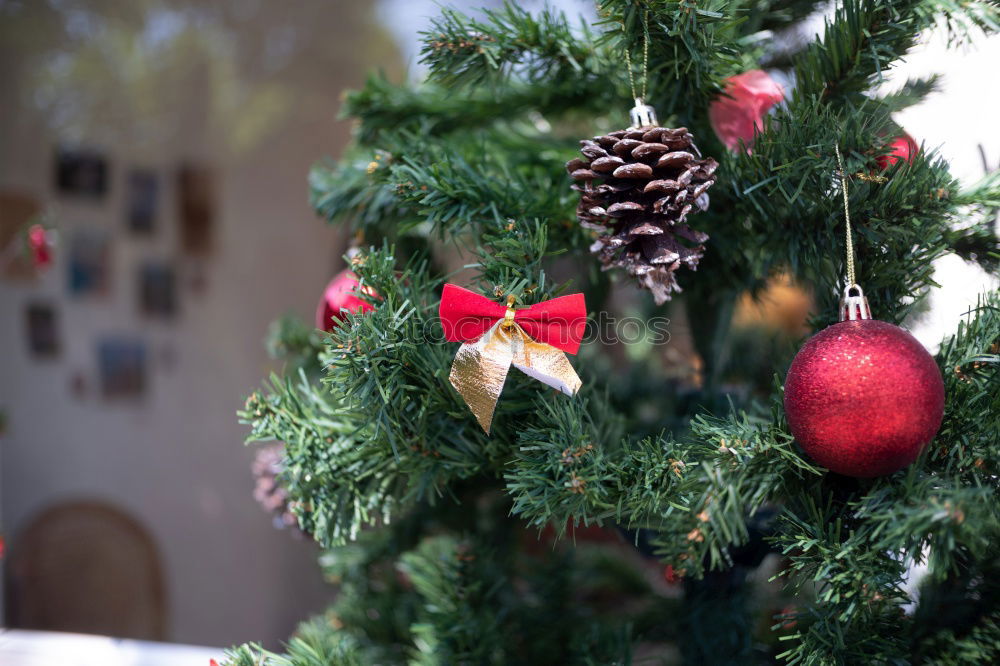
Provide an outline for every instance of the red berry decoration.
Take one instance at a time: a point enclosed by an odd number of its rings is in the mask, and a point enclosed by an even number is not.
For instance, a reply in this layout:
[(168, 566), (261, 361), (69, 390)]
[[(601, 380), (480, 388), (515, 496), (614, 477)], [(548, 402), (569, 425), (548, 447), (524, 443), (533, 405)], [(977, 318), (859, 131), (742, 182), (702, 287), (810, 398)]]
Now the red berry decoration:
[(836, 473), (854, 477), (867, 478), (890, 474), (912, 463), (938, 431), (943, 416), (944, 390), (940, 372), (932, 357), (912, 335), (897, 326), (871, 319), (867, 303), (859, 287), (853, 284), (841, 308), (841, 322), (830, 326), (808, 340), (792, 362), (785, 383), (784, 405), (791, 432), (805, 451), (814, 461)]
[[(361, 298), (357, 293), (359, 285), (358, 277), (351, 271), (346, 269), (333, 278), (328, 284), (318, 305), (316, 315), (316, 327), (323, 330), (331, 331), (336, 328), (344, 317), (344, 311), (355, 313), (363, 313), (375, 309), (372, 305)], [(365, 287), (362, 292), (373, 295), (374, 291), (369, 287)]]
[(919, 152), (919, 146), (913, 138), (909, 135), (904, 133), (902, 136), (897, 137), (889, 144), (890, 150), (889, 154), (880, 156), (876, 160), (879, 170), (885, 170), (895, 164), (902, 159), (910, 164)]

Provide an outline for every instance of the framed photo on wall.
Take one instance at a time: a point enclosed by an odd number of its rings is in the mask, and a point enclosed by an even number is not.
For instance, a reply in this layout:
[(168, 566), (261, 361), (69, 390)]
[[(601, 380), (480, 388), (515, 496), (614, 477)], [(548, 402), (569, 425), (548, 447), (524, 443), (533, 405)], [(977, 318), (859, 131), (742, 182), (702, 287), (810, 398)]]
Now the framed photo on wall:
[(126, 219), (128, 230), (138, 234), (151, 234), (155, 229), (159, 199), (159, 190), (160, 182), (155, 171), (137, 168), (129, 171), (126, 184)]
[(55, 309), (50, 303), (28, 303), (25, 312), (28, 347), (32, 356), (36, 358), (52, 358), (57, 356), (60, 349), (57, 317)]
[(109, 170), (107, 157), (99, 151), (92, 149), (61, 146), (56, 149), (54, 174), (57, 193), (62, 195), (93, 199), (103, 199), (108, 190)]
[(172, 318), (177, 313), (177, 282), (175, 269), (170, 264), (152, 261), (142, 264), (139, 268), (138, 282), (139, 286), (139, 307), (143, 315), (160, 318)]
[(214, 171), (205, 164), (187, 163), (180, 166), (177, 173), (177, 194), (180, 240), (182, 251), (192, 255), (204, 255), (209, 253), (213, 247), (216, 206), (216, 177)]
[(72, 235), (68, 255), (68, 269), (69, 291), (74, 297), (106, 295), (110, 290), (110, 238), (106, 232), (96, 229), (79, 229)]
[(101, 394), (108, 399), (132, 399), (141, 398), (145, 393), (148, 379), (147, 368), (147, 350), (145, 342), (138, 339), (123, 337), (110, 337), (99, 341), (97, 349)]

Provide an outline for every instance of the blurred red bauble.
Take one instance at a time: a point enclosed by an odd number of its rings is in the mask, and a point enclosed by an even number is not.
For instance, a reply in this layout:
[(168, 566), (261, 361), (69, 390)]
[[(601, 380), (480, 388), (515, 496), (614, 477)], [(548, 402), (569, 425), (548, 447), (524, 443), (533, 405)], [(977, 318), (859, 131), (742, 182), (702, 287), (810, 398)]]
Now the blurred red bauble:
[(664, 567), (663, 574), (664, 579), (669, 585), (674, 585), (681, 582), (686, 571), (682, 569), (678, 570), (669, 564)]
[(932, 357), (912, 335), (896, 326), (870, 318), (834, 324), (809, 339), (793, 360), (785, 382), (784, 406), (791, 432), (808, 455), (817, 463), (837, 473), (853, 477), (866, 478), (890, 474), (912, 463), (937, 432), (943, 416), (944, 390), (940, 372)]
[[(318, 305), (316, 315), (316, 328), (330, 331), (337, 327), (344, 316), (343, 310), (353, 313), (362, 313), (374, 310), (373, 306), (362, 299), (357, 293), (359, 282), (357, 277), (352, 271), (345, 269), (333, 278), (328, 284)], [(366, 287), (363, 292), (370, 294), (374, 293), (370, 288)]]
[(775, 619), (780, 619), (780, 623), (781, 629), (786, 630), (794, 629), (797, 625), (797, 617), (799, 613), (799, 609), (795, 606), (790, 605), (783, 608), (775, 615)]
[(904, 160), (910, 164), (919, 152), (919, 146), (911, 136), (906, 133), (901, 136), (897, 137), (889, 144), (890, 152), (886, 155), (879, 156), (876, 160), (879, 170), (885, 170), (899, 161)]
[(40, 224), (34, 224), (28, 229), (27, 236), (28, 245), (31, 252), (33, 264), (37, 268), (43, 268), (48, 266), (52, 261), (52, 257), (50, 241), (47, 230)]
[(784, 99), (784, 88), (763, 70), (751, 70), (727, 79), (724, 92), (709, 104), (709, 118), (714, 131), (720, 140), (732, 151), (739, 150), (741, 139), (747, 150), (752, 146), (755, 129), (761, 129), (763, 118), (773, 106)]

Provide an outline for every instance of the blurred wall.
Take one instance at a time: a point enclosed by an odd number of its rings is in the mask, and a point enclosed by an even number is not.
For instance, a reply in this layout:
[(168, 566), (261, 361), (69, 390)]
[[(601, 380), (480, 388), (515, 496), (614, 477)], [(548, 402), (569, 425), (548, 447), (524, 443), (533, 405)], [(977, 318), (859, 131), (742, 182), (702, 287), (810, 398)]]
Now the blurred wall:
[[(12, 548), (27, 520), (52, 503), (75, 498), (104, 498), (132, 514), (150, 530), (165, 563), (170, 640), (218, 646), (256, 639), (273, 646), (288, 636), (297, 621), (323, 607), (331, 591), (321, 583), (313, 545), (272, 528), (270, 518), (252, 501), (251, 451), (240, 444), (247, 430), (237, 423), (236, 409), (274, 366), (262, 347), (269, 321), (291, 311), (309, 320), (323, 285), (340, 264), (343, 235), (314, 218), (307, 202), (307, 168), (323, 155), (337, 155), (350, 129), (335, 119), (342, 88), (361, 84), (363, 68), (394, 61), (393, 47), (372, 20), (370, 3), (322, 0), (280, 3), (246, 0), (207, 3), (179, 0), (0, 2), (0, 190), (29, 194), (42, 204), (59, 237), (54, 264), (35, 281), (0, 280), (0, 410), (6, 415), (6, 432), (0, 435), (0, 505), (3, 532)], [(214, 247), (201, 257), (185, 253), (179, 243), (176, 174), (180, 163), (202, 164), (214, 171)], [(109, 400), (101, 396), (95, 348), (100, 339), (120, 333), (146, 341), (149, 357), (148, 386), (139, 400)], [(67, 288), (69, 239), (82, 228), (107, 230), (111, 238), (109, 292), (99, 298), (73, 298)], [(109, 190), (99, 201), (64, 196), (56, 191), (52, 176), (56, 145), (94, 147), (109, 158)], [(150, 319), (139, 314), (136, 271), (148, 259), (165, 259), (178, 270), (178, 315), (171, 320)], [(161, 189), (154, 233), (147, 237), (129, 233), (125, 220), (126, 176), (133, 166), (157, 172)], [(29, 356), (24, 309), (36, 300), (51, 303), (57, 312), (61, 351), (56, 358), (39, 360)]]
[[(944, 25), (924, 35), (920, 42), (899, 66), (890, 71), (886, 88), (896, 89), (908, 79), (940, 74), (938, 90), (922, 103), (908, 108), (896, 115), (896, 119), (916, 140), (948, 161), (952, 175), (964, 186), (972, 186), (989, 172), (1000, 168), (1000, 136), (995, 129), (994, 112), (1000, 105), (1000, 89), (997, 85), (997, 65), (1000, 60), (1000, 34), (987, 37), (975, 32), (971, 42), (959, 48), (950, 43)], [(910, 327), (917, 340), (935, 351), (945, 336), (952, 335), (967, 312), (976, 306), (980, 293), (999, 287), (1000, 282), (977, 265), (950, 254), (936, 261), (934, 278), (941, 287), (930, 292), (928, 311)]]

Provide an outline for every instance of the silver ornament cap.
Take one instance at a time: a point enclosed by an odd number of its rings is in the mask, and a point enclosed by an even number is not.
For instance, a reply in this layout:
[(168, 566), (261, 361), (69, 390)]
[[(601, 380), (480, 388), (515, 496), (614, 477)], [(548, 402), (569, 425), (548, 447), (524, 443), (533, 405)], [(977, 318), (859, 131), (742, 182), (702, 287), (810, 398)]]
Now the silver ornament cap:
[(872, 318), (868, 302), (861, 288), (858, 284), (851, 284), (845, 288), (844, 294), (840, 302), (840, 321), (867, 320)]
[(635, 105), (630, 112), (631, 127), (635, 128), (650, 127), (658, 125), (655, 111), (653, 107), (645, 104), (642, 98), (635, 98)]

